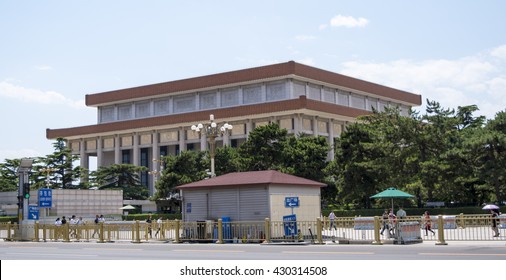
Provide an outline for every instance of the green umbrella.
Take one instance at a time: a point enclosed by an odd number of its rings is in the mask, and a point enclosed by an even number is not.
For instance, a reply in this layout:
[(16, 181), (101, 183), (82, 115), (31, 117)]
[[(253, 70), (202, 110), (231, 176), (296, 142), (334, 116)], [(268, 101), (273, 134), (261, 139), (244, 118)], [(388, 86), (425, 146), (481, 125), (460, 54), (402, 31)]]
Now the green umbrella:
[(405, 192), (404, 192), (392, 187), (393, 188), (389, 188), (377, 194), (370, 197), (371, 198), (391, 198), (392, 202), (392, 210), (394, 209), (393, 200), (395, 198), (410, 198), (414, 197), (414, 196)]

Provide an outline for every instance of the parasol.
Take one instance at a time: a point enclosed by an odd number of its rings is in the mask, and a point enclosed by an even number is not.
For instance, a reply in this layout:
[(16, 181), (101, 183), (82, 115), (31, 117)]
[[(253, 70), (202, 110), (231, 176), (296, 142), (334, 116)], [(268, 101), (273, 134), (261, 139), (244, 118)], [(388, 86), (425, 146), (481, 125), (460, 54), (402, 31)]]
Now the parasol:
[(414, 196), (405, 192), (404, 192), (392, 187), (393, 188), (389, 188), (377, 194), (370, 197), (371, 198), (390, 198), (392, 202), (392, 211), (394, 208), (393, 199), (396, 198), (410, 198), (414, 197)]

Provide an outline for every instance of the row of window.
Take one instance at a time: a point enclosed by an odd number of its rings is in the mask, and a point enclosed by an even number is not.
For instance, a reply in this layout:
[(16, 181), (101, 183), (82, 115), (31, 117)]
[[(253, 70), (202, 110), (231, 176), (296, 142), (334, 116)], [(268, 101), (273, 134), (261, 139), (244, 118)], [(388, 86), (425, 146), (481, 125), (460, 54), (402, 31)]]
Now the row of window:
[[(261, 83), (243, 87), (227, 88), (215, 91), (186, 94), (156, 99), (102, 107), (98, 108), (99, 120), (101, 123), (174, 114), (192, 112), (196, 111), (253, 104), (297, 98), (304, 95), (309, 99), (317, 100), (359, 109), (372, 111), (372, 107), (382, 112), (389, 105), (397, 106), (400, 104), (391, 104), (387, 101), (356, 94), (313, 84), (289, 80), (267, 83)], [(406, 115), (408, 110), (408, 106), (401, 106), (401, 111)]]

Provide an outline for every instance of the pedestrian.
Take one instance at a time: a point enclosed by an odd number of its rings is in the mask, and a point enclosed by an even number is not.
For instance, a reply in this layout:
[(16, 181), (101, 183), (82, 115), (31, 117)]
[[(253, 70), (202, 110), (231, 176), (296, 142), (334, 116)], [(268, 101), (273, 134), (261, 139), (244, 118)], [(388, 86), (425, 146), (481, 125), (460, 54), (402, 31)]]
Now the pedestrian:
[(382, 217), (382, 228), (380, 233), (382, 236), (385, 229), (389, 231), (389, 214), (388, 209), (385, 209), (383, 214)]
[(498, 211), (495, 211), (493, 208), (491, 211), (492, 227), (492, 229), (494, 233), (493, 237), (498, 237), (499, 235), (499, 233), (497, 225), (499, 219), (498, 216)]
[(70, 228), (70, 236), (76, 238), (77, 236), (76, 232), (76, 228), (78, 221), (75, 215), (72, 215), (71, 219), (69, 220)]
[(160, 216), (157, 220), (157, 230), (155, 234), (155, 237), (157, 237), (160, 231), (162, 226), (162, 222), (163, 222), (161, 217)]
[(402, 221), (405, 217), (406, 219), (406, 214), (405, 209), (404, 211), (402, 207), (399, 207), (399, 209), (396, 214), (396, 215), (399, 220), (400, 221)]
[(146, 220), (147, 227), (148, 233), (150, 238), (152, 238), (152, 227), (151, 225), (152, 221), (152, 217), (150, 214)]
[(94, 230), (92, 236), (93, 239), (97, 233), (98, 236), (98, 232), (100, 219), (99, 215), (97, 214), (95, 219), (94, 222)]
[(426, 232), (425, 236), (427, 236), (429, 231), (433, 233), (434, 236), (435, 234), (435, 233), (431, 228), (431, 218), (428, 211), (425, 211), (424, 216), (424, 224), (425, 232)]
[(67, 221), (65, 216), (62, 216), (61, 223), (63, 225), (64, 225), (68, 222)]
[(389, 223), (389, 232), (390, 236), (394, 236), (395, 234), (395, 230), (397, 222), (397, 218), (393, 211), (393, 209), (391, 209), (389, 213), (389, 219), (388, 217)]
[(55, 225), (56, 227), (54, 231), (54, 239), (57, 240), (58, 240), (60, 235), (62, 223), (59, 217), (57, 217), (55, 221)]
[(336, 231), (337, 229), (335, 222), (335, 219), (336, 217), (334, 212), (332, 210), (331, 213), (329, 215), (329, 222), (330, 220), (329, 230), (331, 230), (333, 226)]

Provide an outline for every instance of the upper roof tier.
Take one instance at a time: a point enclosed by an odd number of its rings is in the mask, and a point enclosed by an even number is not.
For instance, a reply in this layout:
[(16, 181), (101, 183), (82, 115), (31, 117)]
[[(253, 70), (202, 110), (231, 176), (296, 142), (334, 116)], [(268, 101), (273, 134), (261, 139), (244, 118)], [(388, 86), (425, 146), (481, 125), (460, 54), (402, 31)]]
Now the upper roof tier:
[(356, 91), (360, 91), (401, 101), (416, 105), (421, 105), (421, 95), (416, 94), (369, 82), (302, 64), (292, 61), (288, 62), (234, 71), (215, 74), (179, 80), (112, 91), (105, 92), (86, 95), (86, 105), (94, 107), (115, 103), (142, 99), (164, 95), (172, 93), (178, 93), (190, 91), (205, 90), (215, 88), (222, 86), (239, 85), (256, 81), (266, 80), (283, 77), (290, 78), (290, 77), (316, 81), (345, 89), (350, 89)]

